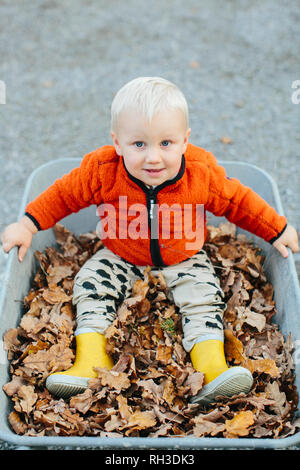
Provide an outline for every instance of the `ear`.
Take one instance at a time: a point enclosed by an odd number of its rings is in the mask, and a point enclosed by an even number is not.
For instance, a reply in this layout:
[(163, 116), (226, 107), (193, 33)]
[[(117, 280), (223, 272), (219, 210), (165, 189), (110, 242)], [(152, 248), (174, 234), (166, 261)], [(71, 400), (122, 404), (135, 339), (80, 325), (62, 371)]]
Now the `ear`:
[(189, 128), (186, 132), (185, 136), (184, 137), (184, 149), (183, 153), (185, 152), (187, 147), (189, 138), (191, 133), (191, 128)]
[(116, 135), (113, 131), (111, 131), (111, 135), (114, 147), (115, 147), (116, 152), (120, 157), (121, 155), (121, 150), (119, 142)]

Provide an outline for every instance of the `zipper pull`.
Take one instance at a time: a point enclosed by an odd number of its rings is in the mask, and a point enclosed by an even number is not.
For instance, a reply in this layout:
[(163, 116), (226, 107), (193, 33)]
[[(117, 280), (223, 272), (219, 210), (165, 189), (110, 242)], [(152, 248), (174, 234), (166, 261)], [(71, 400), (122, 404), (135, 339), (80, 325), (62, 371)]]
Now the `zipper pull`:
[(150, 204), (150, 208), (149, 215), (151, 220), (153, 220), (153, 214), (155, 199), (154, 192), (153, 188), (149, 188)]
[(150, 219), (153, 219), (153, 213), (154, 205), (154, 201), (152, 198), (150, 201)]

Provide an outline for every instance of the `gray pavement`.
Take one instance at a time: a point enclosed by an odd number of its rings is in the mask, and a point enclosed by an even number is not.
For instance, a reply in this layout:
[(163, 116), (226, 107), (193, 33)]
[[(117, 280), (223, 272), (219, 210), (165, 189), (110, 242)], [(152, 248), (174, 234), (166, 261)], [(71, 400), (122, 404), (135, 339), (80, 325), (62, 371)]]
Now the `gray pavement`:
[[(299, 59), (299, 0), (282, 1), (264, 0), (219, 1), (215, 0), (155, 0), (151, 2), (135, 0), (63, 0), (2, 0), (0, 6), (0, 79), (6, 83), (6, 104), (0, 104), (0, 230), (16, 219), (26, 181), (31, 172), (40, 165), (53, 159), (67, 157), (79, 157), (104, 144), (110, 143), (109, 130), (110, 103), (115, 92), (127, 81), (141, 75), (158, 75), (174, 81), (184, 92), (190, 106), (191, 142), (211, 150), (219, 160), (245, 161), (257, 165), (271, 174), (277, 182), (285, 213), (291, 223), (299, 230), (300, 201), (299, 174), (300, 167), (299, 132), (300, 104), (292, 103), (292, 82), (300, 80)], [(6, 255), (0, 250), (0, 282), (5, 268)], [(231, 143), (223, 143), (222, 137), (230, 138)], [(2, 449), (12, 448), (3, 443)]]

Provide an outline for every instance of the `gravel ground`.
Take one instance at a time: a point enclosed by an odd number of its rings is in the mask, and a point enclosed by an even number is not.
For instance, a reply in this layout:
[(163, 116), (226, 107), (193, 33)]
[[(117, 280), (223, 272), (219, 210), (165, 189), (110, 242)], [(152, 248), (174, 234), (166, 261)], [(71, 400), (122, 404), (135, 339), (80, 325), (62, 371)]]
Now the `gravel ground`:
[[(0, 8), (0, 79), (6, 83), (6, 104), (0, 105), (0, 164), (2, 169), (0, 179), (0, 229), (14, 221), (17, 216), (26, 180), (32, 171), (42, 164), (56, 158), (79, 157), (104, 144), (110, 143), (109, 132), (110, 103), (115, 92), (127, 81), (141, 75), (158, 75), (174, 81), (184, 92), (189, 103), (192, 131), (191, 142), (209, 149), (221, 160), (246, 161), (259, 166), (271, 174), (277, 182), (285, 213), (291, 223), (299, 230), (300, 200), (299, 177), (300, 164), (299, 151), (299, 121), (300, 105), (292, 103), (292, 83), (299, 78), (299, 1), (248, 0), (220, 2), (216, 0), (154, 0), (150, 2), (134, 0), (110, 0), (66, 0), (62, 2), (52, 0), (2, 0)], [(6, 255), (0, 250), (0, 282), (5, 268)], [(221, 141), (224, 136), (231, 139), (230, 145)], [(6, 443), (2, 443), (2, 449), (12, 449)], [(296, 256), (299, 274), (300, 257)]]

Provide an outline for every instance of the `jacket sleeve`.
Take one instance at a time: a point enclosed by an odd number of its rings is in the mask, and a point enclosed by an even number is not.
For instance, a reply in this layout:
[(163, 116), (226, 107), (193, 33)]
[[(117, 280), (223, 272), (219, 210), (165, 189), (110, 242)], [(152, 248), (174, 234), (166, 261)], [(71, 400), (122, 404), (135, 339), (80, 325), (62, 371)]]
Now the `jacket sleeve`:
[(229, 221), (246, 230), (262, 238), (266, 241), (272, 243), (282, 234), (287, 225), (287, 221), (285, 217), (278, 214), (275, 209), (271, 206), (260, 196), (249, 187), (245, 186), (237, 179), (226, 176), (225, 169), (218, 164), (214, 156), (208, 152), (209, 178), (208, 197), (206, 209), (217, 216), (225, 216)]
[(52, 227), (59, 221), (72, 213), (96, 203), (99, 204), (101, 186), (99, 166), (100, 164), (97, 151), (85, 155), (79, 167), (75, 168), (69, 173), (56, 180), (52, 185), (26, 206), (25, 213), (35, 224), (39, 230), (44, 230)]

